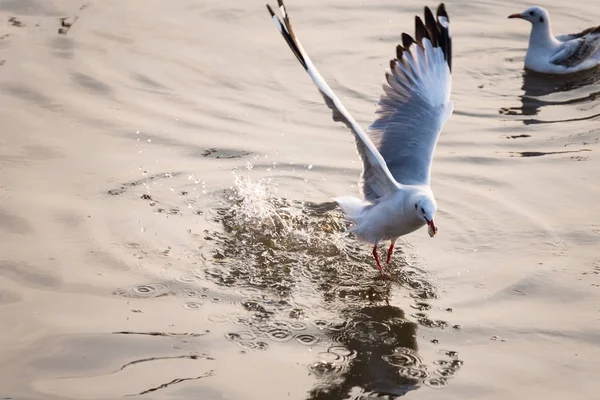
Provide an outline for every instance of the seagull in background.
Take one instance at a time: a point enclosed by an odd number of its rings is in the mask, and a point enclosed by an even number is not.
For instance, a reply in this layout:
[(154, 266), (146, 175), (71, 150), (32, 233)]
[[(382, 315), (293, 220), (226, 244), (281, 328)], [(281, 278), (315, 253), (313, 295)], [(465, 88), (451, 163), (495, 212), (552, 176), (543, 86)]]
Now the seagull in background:
[(327, 105), (332, 111), (334, 121), (342, 121), (354, 134), (358, 153), (364, 164), (359, 184), (364, 199), (348, 196), (334, 198), (344, 212), (345, 216), (353, 225), (350, 230), (358, 240), (373, 245), (372, 252), (380, 272), (385, 276), (377, 250), (378, 242), (391, 240), (387, 255), (387, 263), (389, 264), (396, 239), (428, 225), (428, 234), (433, 238), (437, 231), (434, 221), (437, 205), (430, 186), (431, 164), (440, 132), (453, 110), (453, 106), (450, 101), (452, 48), (448, 14), (443, 3), (439, 5), (435, 17), (428, 7), (424, 7), (424, 22), (419, 16), (415, 16), (415, 36), (402, 33), (402, 43), (396, 46), (396, 57), (390, 61), (383, 92), (378, 103), (375, 120), (366, 132), (360, 127), (316, 69), (292, 28), (289, 16), (282, 0), (278, 0), (282, 21), (277, 17), (271, 7), (267, 5), (268, 10), (277, 28), (300, 63), (319, 90)]
[(533, 6), (521, 13), (512, 14), (507, 17), (528, 20), (532, 25), (525, 61), (525, 67), (535, 72), (555, 74), (566, 74), (594, 68), (600, 64), (600, 26), (592, 27), (577, 33), (563, 35), (555, 37), (551, 31), (551, 24), (549, 14), (543, 7)]

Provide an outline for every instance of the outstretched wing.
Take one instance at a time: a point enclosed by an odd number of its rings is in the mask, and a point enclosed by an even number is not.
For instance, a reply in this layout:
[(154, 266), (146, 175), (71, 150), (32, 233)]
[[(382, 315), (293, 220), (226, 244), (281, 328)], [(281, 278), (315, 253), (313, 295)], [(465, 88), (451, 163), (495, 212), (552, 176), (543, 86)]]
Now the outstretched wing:
[(577, 66), (587, 60), (599, 50), (600, 50), (600, 30), (596, 33), (590, 33), (582, 37), (565, 42), (563, 42), (563, 47), (555, 54), (550, 59), (550, 63), (570, 68)]
[[(386, 73), (387, 84), (383, 85), (384, 93), (378, 102), (377, 118), (369, 128), (368, 134), (383, 157), (394, 178), (401, 184), (429, 184), (433, 155), (441, 129), (452, 112), (453, 107), (450, 101), (451, 87), (452, 43), (449, 28), (449, 19), (443, 3), (439, 5), (435, 18), (427, 6), (424, 10), (425, 23), (416, 15), (415, 20), (415, 39), (403, 32), (401, 45), (397, 45), (397, 58), (390, 61), (390, 72)], [(373, 193), (366, 193), (367, 197), (372, 197)]]
[(276, 26), (297, 58), (319, 90), (327, 105), (332, 111), (334, 120), (343, 122), (354, 134), (358, 152), (363, 162), (363, 172), (361, 178), (363, 182), (365, 192), (374, 193), (369, 200), (374, 201), (391, 193), (399, 187), (381, 155), (369, 137), (353, 118), (319, 73), (315, 67), (292, 29), (289, 17), (282, 0), (278, 0), (279, 8), (284, 22), (277, 17), (269, 5), (267, 7)]

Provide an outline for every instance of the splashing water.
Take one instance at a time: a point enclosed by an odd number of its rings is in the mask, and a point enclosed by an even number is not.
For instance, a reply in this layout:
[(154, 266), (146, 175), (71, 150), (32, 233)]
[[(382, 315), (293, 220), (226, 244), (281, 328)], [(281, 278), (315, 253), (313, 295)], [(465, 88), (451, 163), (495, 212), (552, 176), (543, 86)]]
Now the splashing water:
[[(379, 276), (372, 263), (370, 252), (350, 235), (348, 229), (350, 225), (336, 203), (323, 203), (319, 204), (289, 200), (277, 196), (277, 185), (267, 177), (256, 181), (233, 170), (235, 185), (231, 187), (227, 196), (229, 204), (216, 210), (215, 221), (224, 227), (222, 231), (210, 232), (207, 238), (214, 243), (208, 249), (212, 254), (206, 256), (210, 260), (205, 271), (206, 277), (219, 285), (249, 287), (260, 290), (266, 290), (281, 297), (299, 296), (298, 291), (302, 291), (302, 296), (318, 301), (321, 296), (333, 301), (332, 307), (346, 307), (349, 302), (376, 301), (383, 300), (388, 292), (372, 280)], [(435, 295), (435, 289), (423, 279), (422, 274), (407, 262), (404, 249), (400, 246), (390, 267), (396, 282), (417, 292), (417, 297), (425, 299)], [(253, 165), (249, 164), (245, 167), (250, 171)], [(400, 272), (394, 275), (393, 268)]]
[(254, 223), (268, 228), (277, 226), (281, 227), (288, 232), (292, 229), (279, 217), (277, 207), (269, 200), (275, 197), (277, 190), (275, 185), (273, 185), (270, 178), (254, 182), (247, 176), (234, 174), (234, 193), (228, 198), (235, 203), (232, 210), (240, 222), (250, 224)]
[[(270, 238), (273, 246), (280, 249), (284, 247), (287, 251), (314, 249), (321, 250), (329, 248), (330, 252), (339, 254), (345, 252), (346, 248), (342, 240), (348, 237), (346, 224), (338, 222), (344, 218), (339, 212), (333, 212), (336, 208), (335, 203), (311, 204), (290, 201), (277, 196), (277, 185), (269, 178), (253, 181), (247, 176), (240, 175), (234, 171), (234, 182), (233, 193), (228, 197), (233, 204), (230, 210), (230, 216), (225, 225), (243, 235), (253, 234), (252, 239), (256, 239), (256, 235)], [(310, 218), (315, 216), (321, 217), (316, 220)], [(247, 169), (251, 169), (251, 165), (247, 165)]]

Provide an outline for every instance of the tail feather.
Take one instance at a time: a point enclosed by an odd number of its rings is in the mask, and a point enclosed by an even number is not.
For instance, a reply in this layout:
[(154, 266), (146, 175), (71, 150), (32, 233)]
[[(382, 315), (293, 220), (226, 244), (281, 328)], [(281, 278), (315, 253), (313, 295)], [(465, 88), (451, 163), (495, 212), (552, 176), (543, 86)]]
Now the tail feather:
[(372, 203), (350, 196), (332, 198), (336, 202), (337, 202), (344, 212), (346, 219), (347, 219), (354, 224), (349, 231), (354, 234), (356, 238), (360, 241), (371, 244), (377, 244), (380, 239), (377, 230), (373, 230), (368, 217), (368, 211), (373, 207)]
[(350, 196), (345, 196), (343, 197), (337, 197), (332, 199), (338, 203), (344, 212), (345, 215), (348, 219), (356, 224), (365, 210), (372, 204), (354, 197)]

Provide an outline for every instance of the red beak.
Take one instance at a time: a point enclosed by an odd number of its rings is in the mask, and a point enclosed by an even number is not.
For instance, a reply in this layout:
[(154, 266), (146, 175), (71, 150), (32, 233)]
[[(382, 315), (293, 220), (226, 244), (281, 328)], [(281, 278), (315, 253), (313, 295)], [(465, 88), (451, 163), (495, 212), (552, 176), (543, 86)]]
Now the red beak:
[(521, 14), (517, 13), (513, 14), (512, 14), (508, 16), (509, 19), (516, 18), (524, 19), (524, 18)]
[(434, 237), (438, 230), (438, 229), (435, 225), (434, 221), (432, 220), (426, 220), (427, 222), (428, 228), (428, 232), (430, 236), (430, 237)]

